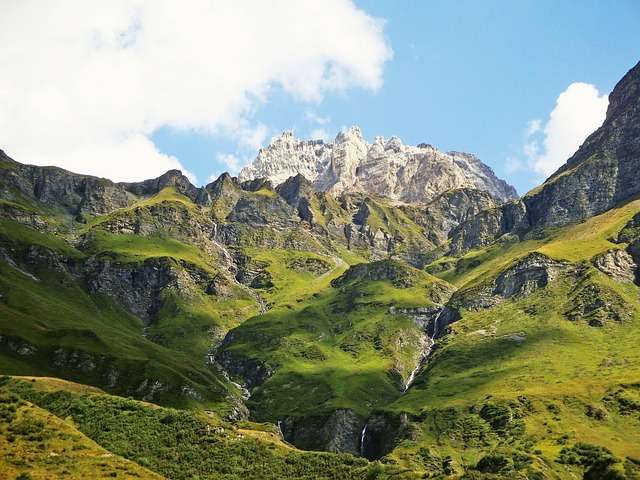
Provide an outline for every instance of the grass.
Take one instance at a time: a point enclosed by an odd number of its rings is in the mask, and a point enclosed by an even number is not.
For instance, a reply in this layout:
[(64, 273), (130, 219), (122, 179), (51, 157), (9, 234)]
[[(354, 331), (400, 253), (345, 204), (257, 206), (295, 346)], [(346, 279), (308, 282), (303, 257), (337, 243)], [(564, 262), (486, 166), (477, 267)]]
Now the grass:
[[(254, 359), (274, 367), (277, 373), (254, 391), (250, 404), (257, 419), (274, 422), (287, 416), (302, 416), (332, 411), (338, 408), (348, 408), (365, 418), (373, 409), (383, 406), (401, 395), (402, 378), (406, 379), (417, 361), (421, 335), (419, 327), (407, 315), (390, 313), (390, 307), (403, 308), (427, 307), (433, 304), (428, 292), (440, 281), (424, 273), (406, 266), (407, 271), (415, 277), (414, 286), (405, 288), (395, 286), (389, 281), (356, 280), (341, 288), (326, 288), (327, 279), (323, 279), (324, 289), (315, 292), (317, 285), (312, 282), (293, 284), (286, 283), (288, 295), (285, 309), (280, 306), (264, 315), (249, 319), (233, 331), (234, 341), (227, 350), (237, 359)], [(274, 270), (274, 279), (277, 289), (279, 279), (291, 279), (293, 275), (283, 275)], [(283, 260), (278, 268), (287, 264)]]
[(0, 218), (0, 242), (11, 248), (20, 248), (35, 245), (47, 248), (71, 258), (79, 258), (85, 256), (81, 252), (73, 247), (63, 238), (55, 234), (44, 234), (31, 227), (6, 218)]
[(191, 385), (197, 390), (208, 393), (205, 397), (213, 409), (226, 394), (225, 381), (204, 365), (204, 360), (153, 343), (143, 337), (141, 322), (108, 299), (89, 295), (66, 276), (52, 273), (46, 270), (33, 272), (40, 281), (36, 281), (4, 263), (0, 263), (0, 290), (2, 297), (0, 304), (0, 329), (6, 338), (20, 339), (36, 347), (36, 353), (28, 357), (20, 357), (3, 343), (0, 347), (0, 372), (15, 374), (60, 374), (60, 369), (51, 363), (57, 349), (89, 355), (96, 367), (86, 372), (73, 367), (62, 369), (69, 378), (95, 385), (105, 386), (105, 375), (111, 366), (121, 373), (119, 384), (114, 390), (124, 394), (133, 393), (146, 378), (161, 379), (166, 385), (173, 385), (173, 389), (157, 397), (171, 403), (188, 404), (188, 400), (178, 395), (181, 385)]
[[(310, 296), (327, 288), (332, 280), (344, 272), (348, 267), (341, 259), (319, 254), (312, 252), (305, 252), (281, 249), (262, 249), (249, 247), (243, 250), (252, 260), (266, 264), (265, 270), (269, 273), (273, 286), (262, 290), (261, 295), (271, 304), (277, 308), (288, 308)], [(326, 271), (321, 274), (316, 274), (312, 271), (303, 268), (299, 269), (292, 268), (293, 263), (314, 260), (326, 266)]]
[(137, 263), (150, 258), (168, 257), (178, 260), (183, 260), (210, 272), (215, 272), (216, 268), (212, 260), (203, 254), (202, 250), (173, 238), (158, 235), (144, 236), (133, 234), (113, 234), (99, 230), (92, 233), (87, 251), (94, 255), (106, 255), (111, 256), (121, 262), (130, 263)]
[[(4, 378), (0, 394), (13, 397), (18, 402), (31, 402), (45, 415), (52, 435), (61, 436), (68, 425), (74, 425), (81, 439), (92, 438), (95, 452), (109, 452), (103, 457), (97, 457), (105, 464), (90, 471), (94, 474), (99, 471), (116, 471), (119, 477), (126, 477), (116, 463), (126, 458), (125, 466), (138, 469), (137, 473), (143, 478), (151, 478), (194, 479), (277, 479), (284, 478), (315, 479), (360, 479), (371, 478), (371, 471), (392, 472), (394, 468), (386, 468), (352, 456), (298, 451), (283, 443), (272, 433), (252, 424), (245, 424), (238, 429), (214, 416), (196, 412), (175, 410), (102, 394), (73, 392), (66, 389), (52, 390), (50, 384), (42, 389), (40, 378), (34, 383)], [(59, 470), (70, 469), (71, 458), (61, 454), (58, 458)], [(54, 446), (47, 444), (44, 451), (48, 454)], [(0, 466), (8, 463), (7, 457), (1, 457)], [(73, 465), (74, 473), (85, 466)], [(25, 465), (21, 471), (29, 471), (33, 466)], [(92, 450), (86, 457), (95, 455)]]
[(441, 258), (432, 265), (454, 260), (454, 267), (441, 271), (434, 270), (436, 276), (458, 287), (470, 287), (486, 276), (499, 272), (518, 259), (533, 251), (537, 251), (555, 259), (574, 262), (589, 260), (598, 254), (613, 248), (623, 248), (624, 246), (610, 241), (640, 209), (640, 200), (636, 200), (591, 218), (584, 222), (551, 231), (544, 237), (503, 243), (497, 243), (487, 247), (469, 252), (459, 259)]
[(0, 411), (3, 415), (0, 421), (0, 478), (62, 478), (77, 479), (103, 477), (155, 479), (164, 478), (159, 475), (103, 448), (78, 430), (73, 422), (54, 416), (50, 412), (22, 399), (14, 394), (2, 392), (0, 396)]

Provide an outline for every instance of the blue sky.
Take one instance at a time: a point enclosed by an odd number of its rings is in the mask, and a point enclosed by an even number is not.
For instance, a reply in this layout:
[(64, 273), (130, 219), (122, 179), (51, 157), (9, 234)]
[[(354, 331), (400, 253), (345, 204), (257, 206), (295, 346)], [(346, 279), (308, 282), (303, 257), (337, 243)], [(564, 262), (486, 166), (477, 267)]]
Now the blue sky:
[[(385, 19), (384, 34), (393, 51), (393, 59), (384, 65), (383, 85), (377, 92), (356, 88), (340, 93), (327, 95), (318, 103), (299, 102), (278, 89), (252, 114), (252, 120), (268, 126), (270, 135), (292, 127), (303, 138), (320, 126), (332, 134), (342, 127), (354, 124), (360, 125), (366, 137), (397, 135), (410, 144), (428, 142), (444, 150), (461, 150), (475, 153), (523, 194), (543, 177), (527, 168), (511, 172), (506, 163), (509, 157), (521, 157), (527, 123), (534, 119), (546, 120), (553, 109), (558, 95), (575, 81), (594, 84), (600, 92), (608, 94), (615, 84), (640, 58), (640, 2), (632, 0), (611, 2), (538, 0), (534, 1), (390, 1), (359, 0), (356, 4), (370, 15)], [(177, 156), (201, 181), (227, 168), (215, 156), (220, 153), (237, 153), (236, 143), (220, 135), (205, 135), (165, 128), (152, 135), (160, 151)], [(308, 111), (328, 121), (324, 126), (310, 120)]]
[(55, 166), (124, 182), (156, 177), (171, 168), (182, 168), (199, 186), (228, 169), (233, 173), (256, 156), (257, 149), (283, 130), (293, 129), (300, 138), (320, 135), (331, 139), (343, 127), (358, 124), (367, 138), (397, 135), (409, 144), (430, 143), (442, 149), (475, 153), (523, 193), (549, 175), (570, 156), (584, 138), (603, 121), (609, 90), (640, 58), (640, 2), (636, 0), (457, 0), (388, 1), (376, 0), (163, 0), (121, 0), (95, 3), (78, 0), (22, 1), (5, 4), (0, 19), (0, 64), (8, 66), (0, 77), (0, 147), (19, 162)]

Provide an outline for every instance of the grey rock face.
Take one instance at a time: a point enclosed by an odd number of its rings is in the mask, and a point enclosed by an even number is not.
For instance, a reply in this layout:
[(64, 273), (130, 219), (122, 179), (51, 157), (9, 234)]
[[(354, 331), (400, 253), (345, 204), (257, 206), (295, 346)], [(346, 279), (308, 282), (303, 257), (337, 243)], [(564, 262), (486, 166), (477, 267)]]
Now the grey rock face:
[(594, 266), (604, 273), (621, 282), (630, 283), (634, 282), (636, 277), (637, 267), (632, 256), (626, 251), (619, 249), (613, 249), (596, 256), (593, 260)]
[(134, 183), (115, 183), (107, 179), (77, 174), (55, 167), (41, 167), (21, 164), (12, 160), (0, 149), (0, 162), (3, 166), (0, 178), (0, 198), (19, 201), (17, 195), (78, 218), (84, 214), (97, 215), (109, 213), (117, 209), (132, 205), (140, 197), (150, 196), (157, 193), (165, 187), (171, 186), (197, 203), (207, 202), (208, 198), (204, 191), (193, 186), (186, 177), (176, 170), (169, 171), (158, 178)]
[(475, 189), (462, 188), (447, 191), (438, 196), (422, 208), (418, 208), (407, 206), (400, 207), (405, 213), (417, 223), (424, 227), (429, 239), (435, 244), (439, 245), (446, 242), (450, 232), (463, 223), (473, 218), (481, 212), (497, 207), (495, 199), (488, 192)]
[(392, 451), (401, 440), (416, 440), (419, 434), (418, 430), (412, 427), (409, 417), (406, 413), (396, 414), (378, 412), (373, 414), (367, 419), (365, 435), (363, 436), (361, 448), (361, 455), (371, 460), (383, 458), (382, 457)]
[(253, 226), (267, 226), (277, 228), (290, 228), (297, 223), (297, 217), (294, 209), (280, 198), (266, 198), (257, 195), (255, 196), (246, 196), (239, 199), (227, 217), (227, 221)]
[(115, 300), (126, 309), (141, 319), (147, 324), (154, 320), (163, 303), (162, 293), (164, 289), (170, 288), (187, 297), (196, 286), (205, 289), (216, 281), (207, 272), (185, 262), (178, 264), (166, 257), (159, 258), (151, 258), (139, 263), (121, 263), (99, 258), (90, 259), (82, 265), (78, 273), (85, 280), (89, 292), (108, 296)]
[(360, 439), (363, 426), (363, 422), (351, 409), (338, 409), (328, 414), (306, 417), (291, 417), (283, 420), (281, 427), (285, 440), (302, 449), (309, 450), (320, 450), (339, 453), (351, 453), (355, 455), (360, 455)]
[(463, 222), (451, 231), (450, 236), (451, 241), (450, 254), (459, 255), (471, 249), (488, 245), (509, 233), (525, 231), (530, 227), (525, 204), (520, 201), (513, 201), (497, 207), (481, 212), (469, 220)]
[(22, 197), (75, 216), (85, 213), (90, 214), (103, 214), (118, 208), (126, 207), (133, 202), (133, 196), (122, 187), (108, 180), (84, 175), (78, 175), (56, 167), (39, 167), (21, 164), (10, 159), (4, 152), (0, 151), (0, 160), (6, 165), (0, 176), (0, 197), (9, 200), (18, 200)]
[(288, 204), (297, 209), (298, 215), (302, 220), (311, 224), (315, 222), (314, 214), (311, 207), (311, 200), (314, 193), (313, 187), (309, 181), (301, 174), (297, 175), (288, 179), (277, 187), (277, 192)]
[(537, 290), (545, 287), (557, 278), (562, 273), (571, 269), (570, 263), (555, 261), (542, 254), (536, 253), (532, 253), (520, 260), (514, 265), (507, 270), (501, 273), (496, 279), (494, 285), (493, 294), (505, 298), (527, 296)]
[(273, 140), (267, 148), (261, 150), (253, 163), (242, 170), (239, 177), (243, 181), (259, 178), (266, 178), (276, 185), (282, 184), (290, 177), (300, 174), (313, 184), (316, 190), (338, 194), (348, 191), (359, 191), (405, 202), (426, 202), (451, 189), (470, 188), (486, 191), (500, 202), (518, 197), (516, 191), (504, 181), (497, 178), (491, 169), (471, 154), (456, 152), (443, 153), (429, 145), (405, 146), (397, 136), (387, 139), (378, 136), (372, 144), (366, 143), (358, 126), (340, 133), (333, 142), (297, 140), (290, 131)]
[[(493, 279), (487, 281), (476, 287), (455, 293), (447, 307), (452, 310), (466, 309), (471, 310), (477, 310), (492, 307), (507, 299), (525, 297), (546, 286), (563, 274), (572, 272), (573, 268), (570, 263), (555, 261), (540, 253), (531, 253), (517, 261)], [(444, 325), (453, 313), (448, 313), (441, 321)]]

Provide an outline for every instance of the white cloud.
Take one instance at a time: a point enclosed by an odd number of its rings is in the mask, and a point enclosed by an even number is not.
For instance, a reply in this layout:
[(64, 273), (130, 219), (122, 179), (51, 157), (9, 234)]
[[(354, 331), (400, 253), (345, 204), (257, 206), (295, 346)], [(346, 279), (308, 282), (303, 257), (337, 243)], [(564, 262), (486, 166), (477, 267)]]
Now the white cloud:
[(326, 129), (322, 128), (318, 128), (312, 130), (309, 135), (309, 139), (315, 140), (320, 139), (324, 140), (326, 142), (332, 141), (332, 137)]
[(572, 156), (588, 135), (601, 126), (604, 120), (608, 103), (607, 95), (601, 95), (594, 85), (577, 82), (571, 84), (565, 91), (560, 94), (544, 128), (539, 120), (531, 121), (527, 127), (524, 153), (529, 160), (533, 170), (546, 176), (552, 174)]
[(533, 135), (540, 131), (542, 128), (542, 121), (539, 119), (535, 119), (530, 121), (529, 120), (526, 131), (526, 135), (529, 136)]
[(253, 154), (264, 145), (269, 130), (263, 123), (259, 123), (252, 127), (248, 126), (240, 127), (229, 135), (236, 140), (241, 149), (249, 150)]
[(219, 154), (215, 157), (219, 162), (225, 164), (230, 174), (237, 174), (243, 164), (239, 158), (235, 155), (231, 154)]
[(311, 123), (314, 123), (320, 125), (326, 125), (330, 123), (330, 118), (325, 116), (318, 115), (318, 114), (312, 111), (306, 111), (305, 114), (306, 119)]
[(261, 145), (269, 132), (263, 124), (250, 127), (252, 114), (267, 98), (275, 85), (299, 101), (319, 102), (325, 94), (356, 87), (376, 90), (381, 86), (383, 65), (393, 55), (383, 36), (383, 24), (356, 7), (350, 0), (327, 0), (320, 2), (241, 0), (232, 2), (200, 0), (114, 0), (107, 2), (87, 2), (83, 0), (4, 0), (0, 20), (0, 63), (5, 66), (0, 77), (0, 146), (18, 161), (40, 164), (54, 164), (80, 172), (106, 176), (118, 180), (134, 180), (159, 175), (169, 168), (182, 168), (178, 159), (161, 154), (149, 139), (153, 131), (163, 126), (228, 135), (245, 147)]

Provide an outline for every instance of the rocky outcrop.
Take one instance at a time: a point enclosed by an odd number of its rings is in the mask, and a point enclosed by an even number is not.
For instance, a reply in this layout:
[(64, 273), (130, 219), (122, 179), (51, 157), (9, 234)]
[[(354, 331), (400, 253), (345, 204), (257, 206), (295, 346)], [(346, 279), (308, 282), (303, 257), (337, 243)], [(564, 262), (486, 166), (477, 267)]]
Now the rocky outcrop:
[(640, 213), (638, 213), (628, 222), (613, 240), (617, 243), (628, 243), (630, 244), (640, 238)]
[(530, 225), (527, 215), (526, 206), (520, 201), (513, 201), (491, 209), (483, 211), (468, 220), (464, 221), (450, 232), (450, 255), (460, 255), (469, 250), (488, 245), (508, 234), (523, 232), (529, 229)]
[(408, 288), (414, 285), (414, 280), (415, 276), (409, 267), (397, 261), (389, 260), (385, 260), (375, 262), (358, 264), (350, 267), (342, 276), (332, 281), (332, 287), (340, 288), (357, 281), (372, 281), (385, 280), (389, 281), (395, 286), (401, 288)]
[(304, 417), (291, 417), (281, 420), (280, 426), (284, 439), (297, 447), (306, 450), (319, 450), (333, 452), (360, 454), (361, 433), (363, 428), (363, 422), (351, 409), (338, 409), (327, 414)]
[(206, 195), (199, 189), (192, 185), (188, 178), (178, 170), (170, 170), (159, 177), (140, 182), (128, 183), (119, 183), (125, 190), (141, 197), (148, 197), (156, 194), (167, 187), (174, 187), (178, 193), (181, 193), (196, 203), (207, 204), (208, 202)]
[(238, 223), (249, 226), (268, 226), (274, 228), (284, 229), (293, 227), (299, 222), (295, 210), (278, 196), (271, 197), (257, 194), (240, 197), (227, 216), (226, 220), (230, 222)]
[(556, 261), (542, 254), (534, 252), (519, 260), (509, 268), (498, 275), (494, 282), (492, 294), (505, 299), (513, 297), (518, 297), (527, 296), (539, 289), (543, 288), (555, 280), (562, 274), (572, 269), (571, 265), (567, 262), (560, 261)]
[(115, 183), (107, 179), (77, 174), (55, 167), (44, 167), (20, 164), (10, 158), (0, 149), (0, 160), (3, 174), (0, 178), (0, 198), (19, 201), (28, 200), (69, 215), (81, 220), (83, 215), (99, 215), (112, 212), (117, 209), (130, 206), (142, 197), (149, 197), (159, 192), (166, 187), (173, 187), (196, 203), (207, 204), (209, 200), (205, 190), (194, 187), (179, 170), (171, 170), (157, 178), (133, 183)]
[(364, 457), (373, 460), (379, 459), (393, 450), (398, 443), (403, 440), (417, 440), (419, 434), (419, 430), (413, 426), (408, 415), (404, 413), (397, 414), (385, 412), (376, 412), (367, 419), (366, 425), (366, 429), (361, 439), (360, 455)]
[(34, 203), (45, 205), (49, 208), (75, 217), (85, 214), (103, 214), (130, 205), (134, 200), (133, 195), (127, 192), (124, 187), (105, 179), (84, 175), (78, 175), (56, 167), (41, 167), (21, 164), (10, 159), (5, 153), (0, 150), (0, 160), (3, 164), (2, 173), (0, 177), (0, 198), (21, 202), (25, 199)]
[(312, 223), (318, 220), (314, 217), (314, 213), (312, 209), (312, 199), (315, 193), (312, 185), (301, 173), (291, 177), (277, 187), (276, 190), (281, 197), (290, 205), (296, 209), (300, 218), (305, 222)]
[(274, 139), (268, 147), (261, 150), (253, 163), (242, 170), (239, 177), (241, 181), (265, 177), (277, 186), (291, 177), (300, 174), (313, 184), (316, 190), (338, 194), (348, 191), (360, 191), (405, 202), (426, 202), (449, 190), (463, 187), (487, 191), (500, 202), (516, 198), (516, 191), (504, 181), (497, 178), (491, 169), (471, 154), (456, 152), (442, 153), (430, 145), (405, 146), (397, 136), (387, 139), (378, 136), (371, 145), (365, 141), (359, 128), (353, 127), (338, 134), (333, 142), (299, 140), (289, 131)]
[(231, 331), (226, 335), (215, 356), (215, 360), (232, 376), (242, 379), (244, 388), (250, 391), (253, 388), (262, 384), (276, 372), (275, 368), (260, 360), (253, 358), (249, 358), (242, 355), (236, 355), (231, 347), (236, 340), (235, 332)]
[(208, 273), (196, 266), (183, 261), (178, 262), (167, 257), (148, 258), (144, 262), (124, 263), (111, 260), (107, 258), (92, 258), (76, 268), (76, 274), (85, 280), (89, 293), (105, 295), (113, 299), (124, 308), (148, 324), (155, 319), (163, 304), (163, 290), (170, 288), (184, 296), (189, 296), (197, 287), (201, 290), (215, 288), (215, 279)]
[(611, 249), (593, 258), (593, 263), (596, 268), (606, 274), (618, 281), (626, 283), (631, 283), (635, 281), (638, 268), (632, 256), (624, 250), (618, 249)]
[(418, 207), (411, 205), (405, 205), (399, 207), (405, 214), (423, 228), (427, 237), (433, 244), (438, 245), (444, 244), (447, 240), (450, 232), (463, 223), (473, 218), (481, 212), (497, 207), (495, 199), (487, 192), (481, 190), (464, 188), (445, 191), (423, 207)]
[(525, 297), (546, 286), (557, 279), (562, 275), (573, 272), (574, 268), (569, 262), (556, 261), (542, 254), (534, 252), (516, 261), (494, 278), (486, 281), (477, 286), (455, 293), (448, 304), (440, 320), (442, 327), (458, 318), (460, 309), (477, 310), (493, 307), (507, 299)]
[(255, 260), (243, 254), (239, 253), (235, 256), (235, 262), (237, 266), (236, 279), (240, 283), (255, 289), (270, 288), (273, 286), (271, 275), (267, 270), (268, 264), (267, 262)]

